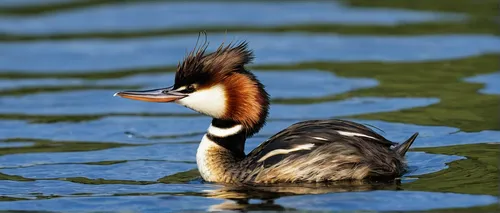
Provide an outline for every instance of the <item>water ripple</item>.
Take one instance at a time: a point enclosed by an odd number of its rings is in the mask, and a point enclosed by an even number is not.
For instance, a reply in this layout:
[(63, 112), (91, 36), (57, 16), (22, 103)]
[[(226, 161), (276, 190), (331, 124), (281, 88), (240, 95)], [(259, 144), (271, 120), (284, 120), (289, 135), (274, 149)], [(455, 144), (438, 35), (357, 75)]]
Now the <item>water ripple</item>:
[[(116, 211), (124, 210), (146, 212), (165, 212), (195, 210), (220, 210), (227, 206), (222, 199), (218, 199), (195, 196), (172, 196), (168, 195), (146, 196), (99, 196), (100, 193), (107, 194), (111, 191), (132, 192), (142, 191), (143, 193), (152, 192), (165, 192), (169, 193), (177, 191), (188, 195), (193, 189), (198, 190), (204, 189), (200, 187), (173, 184), (167, 185), (161, 184), (142, 186), (118, 185), (110, 185), (106, 187), (68, 183), (57, 181), (41, 181), (18, 184), (14, 182), (1, 181), (3, 186), (7, 185), (10, 188), (17, 188), (11, 185), (18, 185), (20, 192), (24, 189), (30, 193), (34, 188), (47, 192), (43, 194), (70, 194), (89, 191), (98, 194), (94, 196), (67, 197), (45, 200), (32, 200), (12, 202), (0, 202), (0, 209), (19, 210), (38, 210), (61, 211), (107, 210), (112, 209)], [(450, 193), (398, 191), (381, 191), (353, 192), (287, 197), (281, 198), (276, 201), (277, 208), (317, 210), (330, 210), (345, 211), (375, 209), (379, 211), (398, 210), (423, 210), (441, 208), (469, 207), (479, 205), (488, 205), (498, 202), (496, 197), (485, 195), (470, 195)], [(185, 193), (181, 190), (190, 190)], [(406, 199), (412, 197), (411, 201)], [(25, 186), (30, 186), (29, 190)]]
[[(305, 197), (289, 197), (278, 200), (278, 203), (290, 207), (311, 210), (323, 210), (327, 209), (333, 211), (346, 211), (361, 210), (384, 211), (412, 211), (433, 209), (440, 208), (447, 208), (468, 207), (480, 205), (488, 205), (498, 202), (497, 198), (493, 196), (483, 195), (469, 195), (449, 193), (415, 192), (395, 191), (372, 191), (370, 192), (336, 193), (321, 195), (312, 195)], [(411, 203), (405, 200), (411, 196)]]
[[(27, 182), (23, 182), (0, 180), (0, 188), (4, 195), (27, 195), (39, 193), (48, 195), (53, 194), (64, 196), (68, 196), (76, 194), (90, 193), (97, 196), (102, 195), (122, 194), (139, 192), (146, 193), (164, 192), (173, 193), (180, 193), (197, 192), (202, 190), (213, 189), (216, 187), (208, 184), (205, 185), (201, 184), (163, 184), (141, 185), (114, 184), (102, 185), (96, 185), (75, 183), (67, 181), (49, 180), (43, 180)], [(4, 202), (0, 202), (0, 204), (4, 204)], [(4, 207), (0, 209), (7, 209)]]
[(478, 92), (480, 92), (486, 94), (500, 94), (500, 84), (497, 82), (500, 82), (500, 72), (496, 72), (494, 73), (481, 75), (470, 77), (465, 79), (466, 82), (478, 83), (482, 83), (486, 86)]
[[(19, 97), (7, 97), (0, 99), (1, 106), (0, 113), (17, 113), (32, 114), (55, 115), (69, 115), (74, 114), (85, 115), (108, 113), (162, 113), (197, 114), (190, 110), (179, 105), (173, 104), (143, 103), (145, 102), (132, 101), (112, 96), (116, 91), (102, 90), (84, 91), (30, 95)], [(376, 112), (385, 112), (408, 108), (428, 106), (439, 102), (438, 98), (395, 98), (368, 97), (364, 98), (352, 98), (334, 102), (330, 102), (302, 105), (294, 105), (272, 104), (270, 111), (271, 115), (277, 118), (298, 118), (297, 116), (315, 117), (326, 116), (342, 116)]]
[(100, 178), (107, 179), (123, 180), (146, 181), (155, 181), (163, 177), (195, 168), (197, 165), (182, 163), (174, 163), (162, 161), (133, 161), (131, 162), (119, 163), (111, 165), (60, 164), (45, 165), (22, 168), (10, 169), (1, 169), (2, 173), (13, 175), (20, 175), (26, 178), (40, 179), (53, 178), (64, 178), (84, 176), (91, 179), (96, 179)]
[(44, 5), (48, 3), (70, 2), (75, 0), (2, 0), (2, 2), (1, 1), (0, 6), (6, 6), (10, 7), (17, 6), (33, 6)]
[[(92, 121), (77, 123), (41, 123), (29, 124), (24, 121), (0, 121), (0, 132), (3, 138), (27, 137), (67, 140), (114, 141), (147, 141), (147, 139), (129, 138), (124, 134), (125, 131), (138, 133), (142, 135), (146, 135), (159, 129), (168, 134), (183, 134), (204, 131), (209, 122), (209, 117), (186, 117), (166, 118), (114, 116)], [(341, 101), (302, 105), (284, 105), (276, 104), (271, 107), (270, 114), (270, 119), (321, 119), (331, 117), (352, 115), (377, 112), (385, 112), (408, 108), (426, 106), (437, 103), (438, 99), (426, 98), (354, 98)], [(81, 112), (92, 110), (96, 113), (119, 111), (137, 112), (189, 112), (189, 109), (173, 105), (165, 105), (157, 104), (158, 108), (152, 108), (151, 104), (142, 105), (141, 108), (127, 106), (123, 104), (116, 105), (108, 104), (101, 107), (86, 108), (85, 104), (68, 107), (38, 105), (40, 108), (29, 108), (30, 105), (17, 105), (13, 108), (0, 108), (1, 111), (12, 113), (16, 108), (21, 112), (62, 114), (76, 112)]]
[(36, 34), (97, 32), (123, 30), (147, 30), (163, 28), (182, 28), (200, 26), (250, 26), (254, 25), (265, 26), (273, 26), (287, 24), (327, 23), (390, 25), (402, 23), (433, 21), (442, 19), (449, 20), (462, 20), (466, 18), (462, 15), (454, 14), (445, 14), (397, 9), (375, 9), (346, 7), (336, 1), (322, 2), (232, 2), (227, 1), (221, 2), (197, 2), (158, 2), (127, 4), (111, 4), (77, 10), (66, 11), (44, 15), (29, 17), (12, 17), (0, 19), (0, 31), (7, 33), (27, 33)]
[[(210, 34), (209, 40), (212, 44), (208, 50), (214, 50), (222, 41), (235, 40), (246, 40), (250, 42), (250, 48), (254, 50), (256, 55), (255, 64), (295, 63), (311, 61), (379, 61), (392, 62), (434, 60), (458, 58), (488, 53), (495, 53), (500, 52), (500, 38), (492, 35), (433, 35), (398, 37), (390, 36), (347, 36), (327, 34), (286, 33), (281, 34), (244, 33), (246, 34)], [(86, 72), (94, 70), (121, 69), (140, 67), (175, 65), (181, 60), (185, 53), (193, 47), (197, 38), (197, 34), (187, 36), (180, 36), (140, 39), (110, 40), (96, 40), (48, 41), (21, 43), (2, 43), (0, 50), (0, 70), (12, 71), (16, 70), (26, 72)]]

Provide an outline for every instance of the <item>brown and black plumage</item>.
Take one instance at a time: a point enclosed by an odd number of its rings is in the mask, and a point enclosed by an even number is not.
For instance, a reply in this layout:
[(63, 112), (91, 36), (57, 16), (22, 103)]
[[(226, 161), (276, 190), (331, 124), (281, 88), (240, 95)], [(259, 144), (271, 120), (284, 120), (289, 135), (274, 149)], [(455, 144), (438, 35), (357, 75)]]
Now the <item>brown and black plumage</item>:
[(394, 178), (404, 174), (406, 167), (404, 156), (418, 134), (414, 134), (405, 142), (399, 145), (386, 139), (369, 128), (354, 122), (336, 119), (303, 121), (292, 125), (273, 136), (249, 153), (244, 153), (245, 140), (256, 133), (264, 126), (269, 111), (269, 96), (260, 81), (244, 66), (252, 61), (253, 55), (246, 42), (236, 44), (222, 45), (214, 52), (206, 54), (206, 43), (189, 53), (183, 62), (179, 63), (175, 78), (175, 83), (172, 87), (143, 91), (126, 91), (115, 94), (125, 98), (154, 102), (174, 102), (214, 118), (201, 142), (196, 155), (198, 168), (205, 181), (224, 183), (247, 183), (258, 184), (312, 182), (324, 182), (342, 180), (360, 180), (376, 178)]

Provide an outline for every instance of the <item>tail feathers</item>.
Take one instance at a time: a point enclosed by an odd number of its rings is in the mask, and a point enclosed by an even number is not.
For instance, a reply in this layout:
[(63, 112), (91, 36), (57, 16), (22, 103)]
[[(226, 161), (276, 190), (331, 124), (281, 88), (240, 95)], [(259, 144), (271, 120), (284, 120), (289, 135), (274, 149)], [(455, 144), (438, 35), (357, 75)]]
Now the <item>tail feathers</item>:
[(399, 145), (394, 148), (395, 152), (399, 154), (400, 156), (404, 156), (419, 134), (418, 132), (414, 134), (403, 143)]

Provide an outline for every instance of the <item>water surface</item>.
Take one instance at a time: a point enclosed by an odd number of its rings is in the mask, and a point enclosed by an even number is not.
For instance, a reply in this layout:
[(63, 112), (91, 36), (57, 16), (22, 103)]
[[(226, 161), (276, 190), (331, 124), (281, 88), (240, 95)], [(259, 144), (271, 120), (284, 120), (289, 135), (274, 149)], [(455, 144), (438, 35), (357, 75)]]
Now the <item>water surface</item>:
[[(378, 61), (390, 62), (438, 60), (459, 58), (500, 51), (500, 40), (497, 36), (485, 35), (432, 35), (399, 37), (387, 36), (383, 37), (366, 35), (348, 36), (325, 34), (288, 33), (282, 34), (272, 34), (252, 33), (238, 34), (234, 33), (230, 35), (218, 34), (209, 34), (210, 43), (209, 50), (214, 51), (222, 42), (241, 41), (249, 42), (256, 55), (255, 64), (280, 64), (297, 63), (309, 61)], [(59, 41), (41, 41), (21, 43), (16, 42), (3, 44), (0, 50), (0, 70), (30, 72), (76, 72), (105, 71), (138, 67), (147, 67), (167, 65), (176, 65), (194, 46), (197, 40), (197, 35), (176, 36), (155, 38), (143, 38), (120, 40), (110, 40), (94, 39)]]
[(183, 28), (203, 26), (262, 26), (290, 24), (325, 23), (335, 23), (354, 24), (367, 23), (381, 25), (392, 25), (404, 22), (419, 22), (445, 19), (457, 21), (466, 18), (462, 14), (450, 14), (394, 9), (367, 9), (346, 7), (338, 2), (309, 2), (305, 1), (293, 2), (229, 2), (211, 2), (207, 1), (185, 2), (151, 1), (150, 2), (127, 4), (112, 4), (71, 11), (63, 11), (50, 14), (28, 17), (6, 17), (0, 21), (0, 30), (7, 33), (26, 33), (37, 34), (60, 33), (72, 33), (112, 31), (147, 30), (167, 28)]
[[(0, 20), (0, 31), (5, 34), (21, 34), (37, 37), (34, 41), (0, 41), (0, 210), (18, 210), (80, 212), (102, 211), (159, 212), (235, 210), (258, 211), (272, 210), (351, 211), (421, 211), (449, 209), (473, 212), (494, 211), (498, 193), (498, 144), (500, 136), (497, 119), (499, 94), (498, 55), (500, 51), (499, 36), (471, 28), (468, 34), (424, 33), (420, 35), (380, 35), (379, 31), (366, 34), (333, 34), (326, 28), (316, 28), (312, 31), (300, 28), (276, 32), (271, 29), (294, 25), (337, 24), (351, 27), (368, 26), (438, 26), (468, 24), (486, 20), (489, 13), (478, 14), (473, 7), (453, 8), (433, 2), (422, 1), (420, 10), (409, 10), (415, 6), (385, 1), (384, 7), (353, 7), (347, 5), (361, 1), (327, 2), (214, 2), (206, 1), (189, 3), (161, 1), (77, 5), (72, 1), (25, 1), (3, 1), (0, 6), (17, 8), (46, 6), (46, 12), (29, 14), (3, 14)], [(45, 39), (42, 35), (128, 32), (203, 28), (224, 26), (268, 27), (269, 32), (209, 33), (210, 51), (224, 41), (248, 40), (257, 57), (251, 68), (266, 87), (272, 98), (272, 104), (267, 125), (257, 135), (247, 140), (246, 153), (277, 132), (296, 122), (311, 119), (344, 118), (371, 126), (389, 140), (401, 142), (417, 131), (420, 135), (407, 156), (410, 171), (395, 181), (371, 183), (346, 183), (286, 185), (248, 188), (206, 183), (201, 180), (196, 169), (195, 155), (198, 144), (210, 122), (209, 118), (173, 104), (144, 103), (113, 97), (114, 92), (129, 89), (143, 89), (170, 86), (173, 81), (175, 65), (196, 42), (198, 34), (159, 35), (122, 38), (92, 39), (78, 37), (65, 39)], [(248, 204), (236, 203), (233, 199), (252, 198)], [(441, 30), (424, 29), (428, 32)]]

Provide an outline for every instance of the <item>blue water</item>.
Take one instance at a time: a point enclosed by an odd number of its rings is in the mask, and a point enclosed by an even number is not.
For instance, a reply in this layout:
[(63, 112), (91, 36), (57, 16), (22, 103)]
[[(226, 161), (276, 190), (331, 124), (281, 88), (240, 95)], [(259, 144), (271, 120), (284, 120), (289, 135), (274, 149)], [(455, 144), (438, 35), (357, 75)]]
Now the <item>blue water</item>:
[[(72, 212), (100, 211), (163, 212), (195, 210), (201, 211), (242, 208), (348, 211), (361, 210), (379, 211), (422, 210), (479, 206), (499, 202), (494, 196), (396, 190), (394, 184), (377, 190), (363, 188), (323, 187), (310, 188), (299, 186), (287, 190), (300, 195), (280, 197), (272, 204), (261, 205), (257, 201), (242, 207), (227, 199), (239, 195), (228, 186), (203, 183), (198, 179), (180, 184), (166, 184), (157, 182), (161, 177), (196, 169), (195, 153), (200, 139), (208, 127), (210, 119), (177, 105), (145, 103), (112, 97), (116, 91), (130, 87), (145, 88), (163, 87), (172, 84), (174, 73), (135, 73), (126, 77), (102, 79), (66, 78), (44, 78), (0, 79), (0, 91), (7, 91), (39, 88), (37, 92), (21, 94), (5, 94), (0, 97), (0, 114), (27, 116), (98, 116), (94, 119), (75, 122), (34, 122), (21, 118), (0, 118), (0, 150), (13, 149), (12, 153), (0, 154), (0, 174), (21, 176), (35, 181), (0, 180), (0, 196), (28, 199), (23, 201), (0, 201), (0, 210), (40, 210)], [(441, 20), (453, 22), (467, 17), (461, 14), (450, 14), (392, 9), (351, 8), (336, 2), (305, 2), (283, 3), (246, 2), (230, 3), (213, 2), (193, 3), (152, 2), (102, 5), (31, 16), (4, 16), (0, 18), (0, 33), (22, 33), (27, 35), (124, 31), (137, 31), (208, 26), (279, 26), (295, 24), (324, 23), (389, 25)], [(254, 64), (283, 64), (322, 61), (353, 62), (357, 61), (400, 62), (420, 62), (476, 56), (480, 54), (500, 52), (500, 40), (498, 36), (479, 34), (396, 36), (317, 34), (295, 33), (243, 33), (209, 34), (210, 50), (214, 50), (221, 41), (248, 40), (257, 57)], [(104, 73), (138, 68), (174, 66), (195, 43), (198, 35), (185, 35), (122, 39), (85, 39), (0, 42), (0, 73)], [(276, 132), (298, 121), (310, 119), (321, 119), (381, 112), (390, 112), (439, 104), (441, 100), (436, 97), (350, 97), (341, 100), (304, 104), (272, 104), (268, 123), (260, 133), (247, 141), (246, 152), (250, 151)], [(254, 70), (274, 99), (321, 98), (374, 88), (383, 83), (371, 78), (345, 78), (322, 70)], [(490, 130), (466, 132), (455, 127), (422, 125), (359, 119), (354, 121), (375, 126), (384, 130), (381, 134), (393, 141), (403, 141), (416, 131), (421, 133), (413, 147), (433, 147), (479, 143), (498, 142), (500, 131)], [(415, 176), (441, 171), (448, 168), (448, 163), (466, 158), (462, 156), (432, 154), (421, 152), (409, 152), (407, 157), (411, 171), (402, 178), (403, 182), (415, 181)], [(465, 78), (465, 82), (485, 84), (480, 93), (499, 94), (499, 73)], [(118, 184), (88, 184), (70, 181), (76, 177), (94, 179), (117, 180)], [(59, 151), (38, 149), (64, 147), (88, 147), (88, 150)], [(36, 4), (34, 0), (16, 1), (8, 0), (0, 5)], [(44, 89), (57, 86), (79, 86), (84, 88), (53, 91)], [(95, 165), (104, 161), (118, 161), (109, 165)], [(152, 181), (146, 185), (134, 185), (138, 181)], [(104, 86), (113, 86), (118, 89), (103, 89)], [(103, 145), (115, 145), (110, 148)]]
[[(238, 41), (245, 40), (249, 42), (256, 55), (255, 64), (297, 63), (309, 61), (327, 60), (342, 61), (383, 61), (392, 62), (434, 60), (458, 58), (500, 51), (500, 38), (489, 35), (435, 35), (396, 37), (392, 36), (353, 36), (326, 34), (286, 33), (280, 34), (245, 33), (231, 33), (231, 35), (217, 34), (210, 34), (208, 38), (212, 44), (208, 50), (215, 50), (221, 42)], [(193, 48), (198, 35), (183, 35), (167, 37), (114, 40), (96, 39), (61, 41), (38, 41), (34, 42), (1, 44), (0, 53), (0, 69), (5, 70), (28, 72), (92, 72), (139, 67), (145, 67), (171, 65), (176, 65), (184, 54)]]
[[(378, 81), (367, 78), (349, 78), (339, 77), (332, 74), (317, 70), (279, 71), (263, 71), (255, 70), (254, 73), (266, 87), (267, 91), (271, 94), (273, 98), (292, 98), (315, 97), (320, 97), (328, 95), (339, 94), (355, 89), (360, 89), (373, 87), (378, 85)], [(151, 88), (162, 87), (168, 84), (173, 84), (174, 73), (149, 74), (137, 75), (116, 79), (93, 80), (69, 79), (18, 79), (0, 80), (0, 89), (15, 89), (21, 87), (30, 88), (44, 86), (61, 86), (59, 85), (72, 86), (113, 85), (126, 87), (132, 85), (137, 85), (143, 88)], [(286, 81), (279, 82), (275, 82), (275, 78), (286, 77)], [(66, 93), (54, 93), (49, 95), (54, 96), (68, 94)], [(115, 102), (118, 99), (110, 99), (108, 96), (105, 100)], [(112, 95), (114, 90), (109, 90)], [(308, 75), (302, 73), (307, 71)], [(44, 100), (49, 97), (43, 97)], [(32, 100), (39, 102), (41, 100)]]
[(3, 0), (0, 4), (0, 6), (5, 6), (9, 7), (16, 6), (34, 6), (43, 5), (49, 3), (61, 3), (75, 1), (73, 0)]
[(485, 85), (484, 88), (479, 91), (479, 92), (487, 94), (500, 94), (500, 84), (497, 82), (500, 82), (500, 72), (496, 72), (496, 73), (481, 75), (476, 76), (465, 79), (465, 81), (470, 82), (477, 83), (481, 83)]
[(205, 1), (187, 2), (160, 2), (141, 4), (106, 5), (73, 11), (60, 12), (34, 17), (7, 17), (0, 20), (0, 30), (10, 33), (19, 33), (42, 34), (65, 33), (107, 32), (112, 31), (149, 30), (168, 28), (183, 28), (197, 26), (273, 26), (291, 24), (329, 23), (360, 24), (394, 25), (403, 22), (407, 23), (429, 21), (440, 19), (447, 19), (451, 21), (459, 21), (465, 19), (465, 15), (457, 14), (446, 14), (390, 9), (359, 9), (346, 7), (337, 2), (209, 2)]
[[(489, 204), (496, 202), (496, 198), (489, 196), (476, 196), (447, 193), (432, 193), (426, 192), (422, 193), (410, 192), (373, 191), (375, 192), (352, 192), (347, 195), (342, 193), (335, 193), (324, 195), (313, 195), (297, 197), (283, 198), (277, 203), (288, 208), (315, 210), (320, 210), (329, 209), (335, 211), (367, 210), (367, 209), (380, 211), (395, 210), (425, 210), (431, 208), (439, 208), (445, 206), (467, 207), (472, 204), (479, 205)], [(163, 211), (216, 210), (225, 210), (222, 199), (207, 198), (188, 196), (182, 198), (184, 202), (179, 202), (179, 200), (172, 196), (141, 196), (103, 197), (95, 196), (97, 197), (69, 198), (63, 198), (44, 201), (20, 201), (20, 202), (0, 204), (3, 208), (32, 210), (45, 209), (55, 211), (84, 211), (90, 209), (98, 211), (105, 211), (111, 209), (126, 211), (152, 212)], [(412, 196), (412, 202), (402, 204), (400, 201)], [(393, 195), (388, 198), (387, 193)]]

